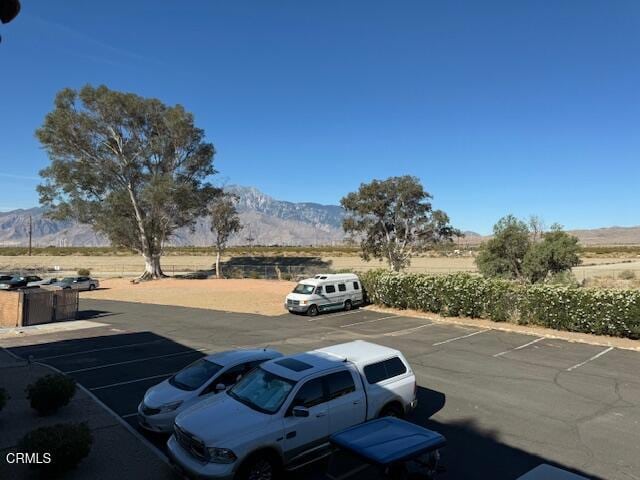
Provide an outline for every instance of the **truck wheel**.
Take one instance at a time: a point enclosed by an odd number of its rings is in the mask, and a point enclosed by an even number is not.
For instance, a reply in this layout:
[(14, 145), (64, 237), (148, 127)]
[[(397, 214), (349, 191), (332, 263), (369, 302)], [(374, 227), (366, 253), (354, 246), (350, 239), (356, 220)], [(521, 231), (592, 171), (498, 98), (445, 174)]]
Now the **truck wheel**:
[(307, 311), (308, 316), (314, 317), (318, 315), (319, 311), (317, 306), (315, 305), (311, 305)]
[(95, 289), (95, 285), (91, 284), (89, 287), (90, 292), (91, 291)]
[(238, 472), (235, 480), (272, 480), (277, 478), (277, 464), (271, 456), (263, 454), (256, 454), (243, 463)]
[(346, 311), (350, 311), (352, 308), (352, 302), (350, 300), (346, 300), (344, 304), (344, 310)]
[(394, 404), (392, 404), (385, 406), (381, 411), (378, 418), (387, 417), (391, 417), (402, 418), (404, 415), (402, 410), (399, 406)]

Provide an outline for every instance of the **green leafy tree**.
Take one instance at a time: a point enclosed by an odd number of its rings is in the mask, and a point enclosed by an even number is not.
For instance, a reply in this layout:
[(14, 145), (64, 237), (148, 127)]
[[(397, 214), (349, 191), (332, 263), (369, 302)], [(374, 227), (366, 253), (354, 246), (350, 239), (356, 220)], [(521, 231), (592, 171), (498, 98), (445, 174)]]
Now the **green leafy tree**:
[(534, 283), (542, 281), (551, 276), (570, 271), (572, 267), (580, 264), (578, 239), (563, 231), (561, 226), (554, 224), (549, 232), (543, 232), (539, 229), (532, 226), (533, 222), (525, 223), (512, 215), (508, 215), (499, 220), (493, 228), (494, 233), (493, 237), (481, 245), (476, 261), (479, 271), (486, 277), (498, 277)]
[(214, 240), (216, 248), (216, 277), (220, 278), (221, 274), (220, 259), (224, 251), (231, 236), (241, 230), (242, 226), (236, 208), (238, 197), (232, 194), (223, 194), (216, 198), (210, 206), (211, 226), (211, 230), (214, 236)]
[(527, 278), (531, 282), (540, 282), (551, 276), (554, 276), (564, 272), (570, 271), (572, 267), (579, 265), (581, 261), (580, 256), (580, 248), (577, 237), (573, 236), (562, 230), (562, 226), (554, 224), (550, 231), (542, 234), (542, 240), (532, 245), (526, 254), (523, 262), (524, 272)]
[(485, 277), (497, 277), (520, 280), (524, 279), (524, 269), (523, 265), (524, 259), (531, 245), (530, 232), (526, 223), (511, 215), (507, 215), (499, 220), (493, 227), (493, 237), (481, 245), (476, 261), (479, 270)]
[(51, 218), (71, 219), (92, 225), (95, 230), (106, 235), (114, 246), (128, 248), (138, 252), (145, 258), (145, 269), (140, 279), (163, 277), (160, 260), (166, 242), (179, 227), (193, 227), (196, 218), (206, 214), (208, 206), (219, 192), (206, 181), (215, 171), (213, 166), (214, 146), (204, 141), (204, 131), (194, 126), (193, 116), (180, 105), (168, 106), (158, 100), (110, 90), (106, 87), (86, 86), (79, 90), (65, 89), (57, 94), (54, 107), (36, 133), (52, 163), (40, 172), (45, 182), (38, 187), (41, 204), (48, 207)]
[(353, 238), (360, 241), (362, 259), (366, 261), (375, 258), (387, 261), (392, 270), (398, 271), (408, 266), (413, 255), (437, 243), (451, 241), (452, 237), (461, 233), (450, 225), (450, 220), (446, 213), (440, 210), (433, 210), (431, 202), (432, 196), (425, 191), (418, 178), (411, 176), (401, 176), (380, 180), (374, 180), (367, 184), (361, 184), (358, 191), (350, 193), (341, 199), (341, 205), (348, 212), (343, 222), (343, 230)]

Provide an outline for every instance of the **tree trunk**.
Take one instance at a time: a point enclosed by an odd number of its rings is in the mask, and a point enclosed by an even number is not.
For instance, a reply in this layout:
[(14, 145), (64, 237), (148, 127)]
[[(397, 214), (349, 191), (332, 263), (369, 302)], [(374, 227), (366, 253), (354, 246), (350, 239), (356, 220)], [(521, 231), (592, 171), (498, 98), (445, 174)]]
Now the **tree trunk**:
[(221, 278), (220, 265), (220, 252), (218, 249), (216, 256), (216, 278)]
[(139, 277), (139, 280), (146, 280), (157, 279), (166, 277), (162, 271), (160, 263), (160, 255), (150, 255), (144, 254), (145, 262), (145, 270), (143, 274)]

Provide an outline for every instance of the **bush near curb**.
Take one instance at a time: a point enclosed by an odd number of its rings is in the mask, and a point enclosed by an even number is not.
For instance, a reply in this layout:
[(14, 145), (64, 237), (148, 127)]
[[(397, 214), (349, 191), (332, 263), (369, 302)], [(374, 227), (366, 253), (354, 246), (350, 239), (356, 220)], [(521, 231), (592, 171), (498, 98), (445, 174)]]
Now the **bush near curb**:
[(77, 275), (80, 276), (87, 277), (91, 275), (91, 273), (89, 269), (85, 268), (81, 268), (77, 270)]
[(464, 273), (437, 276), (433, 275), (396, 273), (384, 270), (373, 270), (360, 275), (369, 302), (400, 309), (413, 309), (442, 315), (489, 319), (495, 321), (508, 321), (521, 324), (537, 325), (567, 331), (640, 339), (640, 290), (617, 290), (582, 288), (551, 284), (521, 285), (498, 279), (489, 279)]
[(28, 385), (26, 389), (27, 397), (30, 401), (30, 405), (42, 416), (53, 414), (63, 406), (67, 405), (75, 394), (76, 388), (75, 380), (63, 374), (50, 374), (40, 378), (32, 384)]
[(74, 468), (89, 454), (93, 440), (91, 432), (86, 423), (75, 424), (71, 423), (62, 423), (51, 426), (39, 428), (30, 432), (22, 438), (17, 447), (19, 452), (34, 453), (39, 454), (39, 458), (43, 461), (45, 452), (50, 455), (50, 463), (37, 463), (31, 464), (32, 468), (36, 468), (48, 473), (60, 473)]

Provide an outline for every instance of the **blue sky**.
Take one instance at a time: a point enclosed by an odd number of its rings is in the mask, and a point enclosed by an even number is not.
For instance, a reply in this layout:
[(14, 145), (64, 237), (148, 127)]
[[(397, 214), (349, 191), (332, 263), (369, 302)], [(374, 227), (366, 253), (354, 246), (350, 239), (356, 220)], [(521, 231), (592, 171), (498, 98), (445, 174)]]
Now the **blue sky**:
[(112, 1), (108, 2), (24, 0), (22, 14), (9, 25), (0, 25), (1, 104), (0, 111), (0, 210), (36, 205), (37, 172), (49, 161), (32, 134), (49, 111), (57, 90), (92, 83), (186, 105), (217, 148), (218, 182), (252, 185), (279, 199), (333, 203), (365, 181), (400, 174), (416, 174), (434, 196), (434, 205), (447, 211), (457, 227), (487, 233), (498, 218), (507, 213), (541, 215), (548, 224), (559, 222), (570, 228), (640, 224), (640, 2), (632, 1), (348, 1)]

